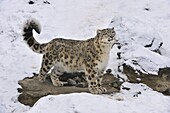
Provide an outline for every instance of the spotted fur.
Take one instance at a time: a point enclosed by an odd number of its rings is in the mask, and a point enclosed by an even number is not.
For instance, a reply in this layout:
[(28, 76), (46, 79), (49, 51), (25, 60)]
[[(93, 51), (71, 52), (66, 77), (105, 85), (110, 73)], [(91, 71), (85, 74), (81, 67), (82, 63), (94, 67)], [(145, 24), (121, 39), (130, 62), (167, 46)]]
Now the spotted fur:
[(51, 73), (49, 74), (51, 78), (52, 82), (54, 86), (63, 86), (63, 82), (59, 81), (59, 76), (63, 74), (65, 72), (70, 72), (70, 73), (74, 72), (81, 71), (85, 72), (87, 83), (88, 81), (88, 87), (90, 92), (95, 94), (99, 94), (103, 93), (107, 91), (103, 86), (102, 88), (102, 83), (103, 73), (108, 63), (110, 51), (114, 43), (116, 43), (115, 33), (114, 28), (110, 28), (99, 30), (97, 30), (97, 35), (93, 38), (88, 39), (83, 41), (78, 40), (74, 40), (59, 38), (54, 39), (47, 43), (45, 43), (41, 44), (36, 41), (33, 35), (33, 29), (38, 33), (40, 33), (41, 29), (40, 24), (35, 19), (31, 19), (26, 21), (23, 28), (23, 36), (25, 41), (30, 48), (35, 52), (43, 54), (43, 57), (41, 67), (39, 72), (39, 76), (38, 76), (40, 81), (45, 81), (46, 76), (48, 72), (52, 69)]

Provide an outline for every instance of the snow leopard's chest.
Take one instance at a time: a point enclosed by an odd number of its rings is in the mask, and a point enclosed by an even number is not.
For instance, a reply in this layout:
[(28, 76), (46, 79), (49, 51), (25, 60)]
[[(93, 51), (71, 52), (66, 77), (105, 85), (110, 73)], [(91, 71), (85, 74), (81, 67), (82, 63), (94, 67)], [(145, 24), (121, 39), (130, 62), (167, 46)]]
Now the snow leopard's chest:
[(106, 66), (107, 67), (109, 59), (109, 54), (105, 54), (101, 55), (99, 60), (97, 60), (97, 64), (96, 67), (100, 70), (105, 70)]

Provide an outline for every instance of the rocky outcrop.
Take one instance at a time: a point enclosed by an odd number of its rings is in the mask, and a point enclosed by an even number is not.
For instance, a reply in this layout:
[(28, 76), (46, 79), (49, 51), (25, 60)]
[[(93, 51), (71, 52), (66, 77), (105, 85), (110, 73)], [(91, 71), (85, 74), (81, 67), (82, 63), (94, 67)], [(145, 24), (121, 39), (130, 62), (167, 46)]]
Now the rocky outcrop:
[(158, 75), (149, 74), (143, 73), (134, 69), (131, 67), (125, 64), (123, 66), (123, 71), (127, 76), (130, 82), (137, 83), (143, 83), (147, 85), (153, 89), (159, 92), (161, 92), (166, 95), (170, 95), (170, 90), (169, 92), (170, 86), (170, 68), (163, 68), (161, 69), (160, 67), (158, 74)]
[[(60, 77), (60, 80), (64, 82), (65, 83), (63, 87), (57, 87), (53, 86), (49, 78), (43, 83), (41, 83), (39, 82), (36, 74), (35, 73), (33, 77), (27, 77), (24, 79), (19, 81), (19, 86), (20, 84), (22, 88), (18, 88), (18, 92), (20, 92), (21, 93), (18, 98), (19, 102), (26, 105), (33, 106), (35, 102), (39, 100), (42, 97), (49, 95), (53, 95), (64, 94), (73, 93), (88, 92), (87, 84), (84, 78), (84, 73), (79, 73), (67, 74), (65, 73), (64, 75)], [(110, 73), (106, 73), (103, 79), (103, 86), (108, 90), (107, 94), (115, 92), (119, 92), (120, 87), (122, 83)]]
[(163, 41), (160, 34), (158, 29), (149, 23), (145, 21), (140, 19), (140, 18), (124, 16), (118, 16), (114, 17), (110, 24), (110, 27), (115, 27), (115, 29), (120, 45), (118, 46), (119, 50), (117, 54), (118, 58), (118, 62), (119, 72), (125, 73), (127, 77), (129, 82), (139, 83), (139, 82), (143, 83), (147, 85), (153, 89), (167, 95), (170, 95), (170, 64), (170, 58), (167, 57), (161, 54), (160, 48), (162, 47), (163, 43)]

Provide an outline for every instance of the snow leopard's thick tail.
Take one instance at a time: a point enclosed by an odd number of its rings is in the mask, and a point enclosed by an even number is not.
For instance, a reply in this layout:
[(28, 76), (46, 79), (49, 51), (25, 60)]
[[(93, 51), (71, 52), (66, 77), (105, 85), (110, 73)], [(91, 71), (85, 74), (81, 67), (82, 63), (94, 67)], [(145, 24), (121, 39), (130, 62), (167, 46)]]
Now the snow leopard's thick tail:
[(39, 22), (35, 19), (27, 19), (29, 20), (25, 21), (22, 32), (24, 33), (22, 34), (24, 38), (24, 40), (27, 44), (34, 52), (43, 54), (44, 52), (45, 54), (45, 48), (47, 44), (43, 43), (45, 44), (41, 44), (36, 41), (33, 35), (33, 28), (39, 35), (41, 31), (41, 26)]

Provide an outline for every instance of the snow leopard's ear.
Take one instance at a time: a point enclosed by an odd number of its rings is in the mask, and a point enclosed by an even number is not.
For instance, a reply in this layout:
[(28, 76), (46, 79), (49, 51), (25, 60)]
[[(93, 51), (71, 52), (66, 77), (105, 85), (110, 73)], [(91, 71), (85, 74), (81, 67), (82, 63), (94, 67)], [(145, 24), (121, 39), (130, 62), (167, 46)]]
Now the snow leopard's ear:
[(97, 34), (99, 34), (103, 31), (99, 29), (98, 29), (97, 32)]
[(114, 30), (114, 27), (110, 28), (113, 30)]

